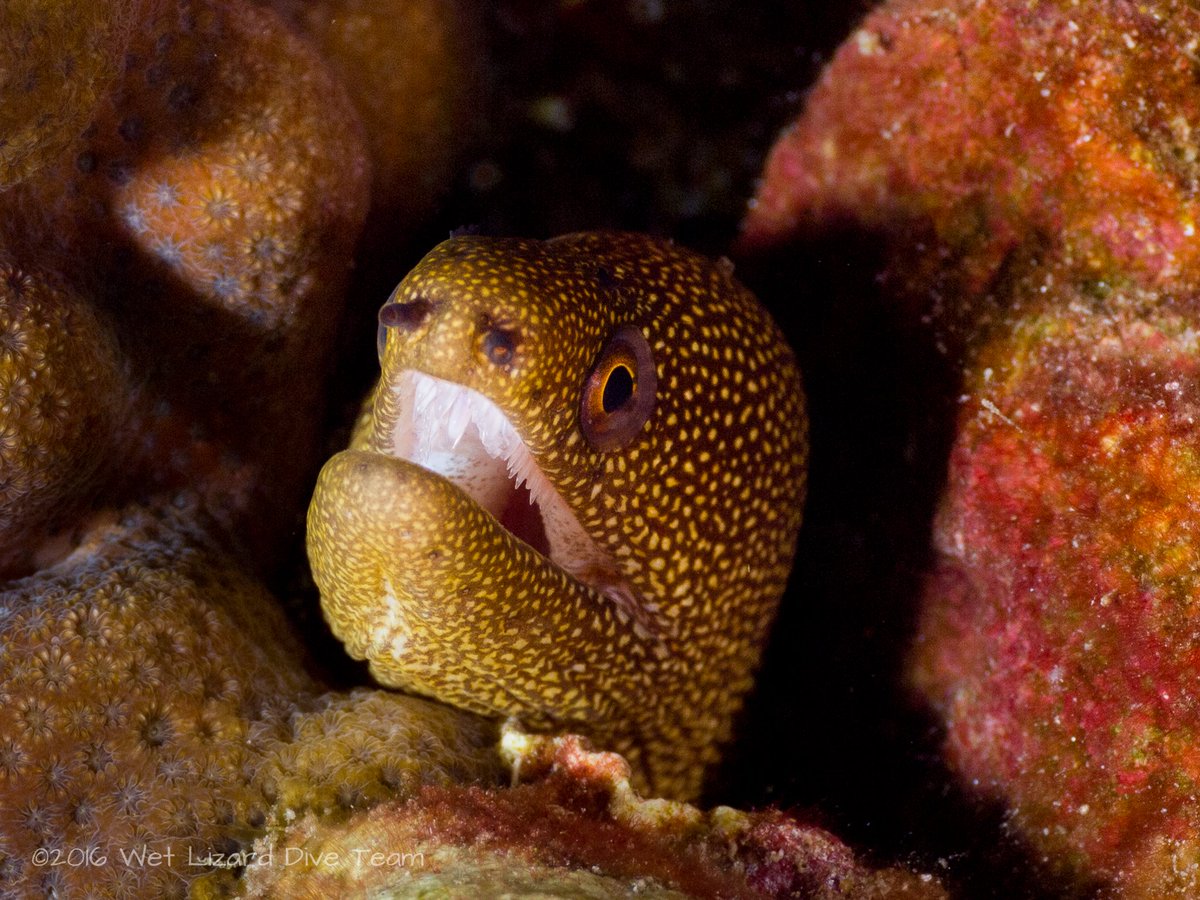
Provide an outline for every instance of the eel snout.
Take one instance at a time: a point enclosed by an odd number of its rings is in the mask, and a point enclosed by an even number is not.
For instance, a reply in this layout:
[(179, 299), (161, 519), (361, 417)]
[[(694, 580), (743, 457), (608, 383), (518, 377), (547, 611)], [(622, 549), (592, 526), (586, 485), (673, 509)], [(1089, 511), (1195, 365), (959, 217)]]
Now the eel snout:
[[(597, 722), (613, 712), (597, 682), (618, 668), (615, 664), (598, 673), (584, 652), (588, 643), (566, 638), (622, 633), (621, 642), (648, 641), (635, 623), (595, 590), (572, 576), (513, 533), (453, 481), (408, 460), (369, 451), (347, 450), (333, 456), (320, 473), (308, 517), (309, 552), (325, 615), (352, 657), (368, 660), (373, 675), (383, 684), (429, 695), (484, 715), (517, 715), (534, 727)], [(540, 600), (549, 588), (563, 602), (559, 609), (548, 611)], [(641, 677), (634, 666), (625, 677)]]

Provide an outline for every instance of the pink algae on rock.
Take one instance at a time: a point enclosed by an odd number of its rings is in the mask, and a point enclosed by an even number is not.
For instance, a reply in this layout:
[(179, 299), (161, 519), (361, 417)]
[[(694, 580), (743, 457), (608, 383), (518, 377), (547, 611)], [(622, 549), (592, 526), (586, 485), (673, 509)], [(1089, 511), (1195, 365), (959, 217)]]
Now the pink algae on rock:
[(1122, 296), (1100, 314), (1087, 305), (1027, 315), (1008, 337), (988, 343), (966, 390), (935, 533), (939, 561), (930, 582), (913, 663), (913, 680), (946, 720), (948, 760), (967, 782), (1007, 805), (1014, 825), (1058, 864), (1123, 884), (1146, 878), (1156, 892), (1196, 886), (1200, 718), (1200, 621), (1195, 608), (1200, 589), (1200, 522), (1193, 502), (1200, 485), (1200, 378), (1195, 331), (1180, 316), (1134, 312), (1134, 299)]
[(1129, 896), (1193, 895), (1200, 887), (1200, 657), (1200, 518), (1194, 500), (1200, 487), (1200, 346), (1200, 236), (1195, 235), (1200, 183), (1194, 123), (1200, 120), (1197, 56), (1200, 10), (1187, 3), (951, 2), (899, 0), (876, 9), (840, 49), (808, 98), (805, 112), (774, 148), (741, 241), (751, 251), (836, 227), (881, 234), (888, 249), (884, 289), (914, 320), (928, 321), (962, 375), (956, 433), (933, 537), (938, 559), (927, 584), (910, 671), (912, 682), (944, 721), (947, 760), (968, 787), (1004, 805), (1014, 830), (1061, 870)]
[(680, 897), (939, 898), (947, 896), (934, 878), (897, 869), (871, 870), (834, 836), (778, 812), (744, 813), (722, 807), (706, 813), (681, 802), (643, 799), (631, 788), (629, 765), (616, 754), (594, 752), (577, 737), (531, 737), (510, 729), (502, 740), (520, 783), (507, 789), (460, 786), (431, 786), (410, 802), (385, 804), (343, 823), (321, 823), (309, 816), (256, 842), (245, 880), (245, 897), (336, 895), (350, 888), (392, 896), (470, 897), (503, 893), (507, 896)]
[(930, 263), (916, 262), (918, 274), (949, 259), (968, 288), (982, 290), (1010, 251), (1040, 237), (1066, 245), (1072, 262), (1095, 273), (1115, 268), (1158, 284), (1196, 271), (1200, 244), (1192, 239), (1198, 210), (1194, 123), (1200, 120), (1200, 91), (1195, 80), (1200, 11), (1188, 3), (957, 2), (897, 0), (875, 10), (841, 47), (808, 98), (803, 116), (773, 147), (758, 194), (743, 226), (746, 247), (773, 244), (803, 229), (844, 221), (878, 227), (900, 243), (931, 240)]

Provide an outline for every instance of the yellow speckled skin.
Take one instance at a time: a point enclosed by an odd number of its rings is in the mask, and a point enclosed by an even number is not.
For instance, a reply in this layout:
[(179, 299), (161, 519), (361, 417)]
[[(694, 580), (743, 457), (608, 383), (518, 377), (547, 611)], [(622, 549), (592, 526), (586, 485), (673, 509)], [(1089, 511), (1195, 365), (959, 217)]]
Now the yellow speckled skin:
[[(458, 237), (435, 248), (397, 288), (393, 301), (428, 300), (433, 311), (418, 329), (390, 331), (382, 359), (382, 377), (351, 449), (332, 458), (320, 476), (309, 514), (309, 554), (327, 618), (352, 655), (367, 660), (379, 681), (487, 715), (519, 717), (530, 728), (578, 731), (629, 757), (640, 785), (662, 795), (694, 797), (747, 689), (788, 574), (801, 515), (807, 445), (804, 395), (792, 353), (769, 315), (725, 267), (664, 241), (636, 235), (583, 233), (545, 241)], [(589, 537), (611, 554), (635, 600), (630, 614), (520, 541), (442, 476), (385, 453), (398, 414), (392, 384), (407, 369), (470, 387), (498, 405)], [(651, 417), (629, 441), (615, 449), (597, 451), (581, 432), (580, 399), (585, 380), (608, 337), (622, 325), (638, 328), (653, 352), (658, 398)], [(513, 357), (501, 366), (486, 355), (485, 334), (499, 326), (516, 339)]]

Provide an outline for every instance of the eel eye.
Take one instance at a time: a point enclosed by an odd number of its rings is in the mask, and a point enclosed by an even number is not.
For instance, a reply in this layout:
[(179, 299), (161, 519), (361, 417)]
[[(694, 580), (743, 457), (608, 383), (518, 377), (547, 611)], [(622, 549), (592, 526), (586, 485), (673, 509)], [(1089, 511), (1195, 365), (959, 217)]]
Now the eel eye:
[(486, 332), (483, 341), (483, 347), (484, 353), (489, 360), (497, 366), (506, 367), (512, 364), (516, 351), (517, 341), (514, 331), (493, 327)]
[(656, 399), (657, 379), (652, 352), (648, 342), (638, 328), (627, 325), (617, 329), (607, 341), (584, 385), (581, 401), (581, 425), (584, 436), (593, 447), (601, 451), (619, 448), (627, 443), (639, 432), (654, 410)]

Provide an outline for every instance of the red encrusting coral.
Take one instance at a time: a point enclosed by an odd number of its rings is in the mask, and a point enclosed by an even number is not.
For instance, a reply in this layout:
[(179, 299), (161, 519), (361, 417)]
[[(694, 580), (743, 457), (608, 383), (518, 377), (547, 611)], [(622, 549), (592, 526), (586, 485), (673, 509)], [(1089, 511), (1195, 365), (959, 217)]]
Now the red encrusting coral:
[(1115, 270), (1158, 285), (1193, 276), (1200, 266), (1200, 242), (1194, 239), (1198, 211), (1193, 124), (1200, 119), (1200, 92), (1195, 84), (1198, 11), (1185, 2), (1077, 4), (898, 0), (876, 9), (841, 47), (808, 98), (804, 114), (773, 147), (757, 195), (744, 223), (743, 246), (750, 249), (776, 243), (800, 232), (843, 221), (876, 227), (907, 247), (928, 241), (923, 257), (909, 260), (904, 276), (945, 277), (947, 267), (971, 296), (986, 289), (1009, 253), (1037, 239), (1064, 245), (1079, 271), (1102, 274)]
[(1196, 63), (1198, 10), (1186, 3), (967, 2), (895, 1), (874, 10), (838, 52), (809, 97), (804, 115), (773, 149), (759, 196), (745, 223), (744, 248), (762, 248), (834, 226), (880, 233), (888, 246), (885, 292), (915, 319), (928, 321), (962, 373), (956, 436), (934, 536), (938, 559), (927, 588), (911, 670), (913, 681), (945, 721), (947, 757), (967, 785), (1005, 805), (1016, 831), (1066, 872), (1107, 882), (1126, 896), (1191, 895), (1200, 883), (1197, 732), (1200, 728), (1199, 632), (1200, 520), (1193, 501), (1200, 484), (1197, 424), (1200, 420), (1200, 237), (1196, 233), (1200, 180), (1193, 125), (1200, 117)]
[[(0, 892), (163, 897), (228, 888), (227, 872), (192, 882), (209, 868), (191, 860), (241, 848), (271, 824), (323, 822), (424, 787), (431, 808), (465, 810), (462, 844), (483, 847), (493, 818), (520, 850), (517, 877), (570, 872), (585, 880), (601, 864), (637, 887), (656, 877), (703, 892), (757, 890), (827, 896), (939, 892), (909, 872), (870, 872), (837, 839), (774, 814), (751, 818), (718, 810), (697, 840), (695, 809), (627, 798), (628, 769), (612, 756), (592, 763), (623, 784), (624, 812), (604, 803), (614, 785), (595, 787), (576, 771), (508, 795), (469, 788), (467, 782), (495, 783), (494, 723), (446, 706), (382, 691), (324, 694), (277, 603), (255, 578), (289, 536), (282, 524), (301, 499), (304, 470), (316, 449), (325, 371), (376, 166), (376, 206), (401, 219), (424, 214), (449, 175), (470, 125), (477, 43), (463, 4), (440, 0), (422, 4), (224, 0), (139, 0), (61, 4), (35, 0), (0, 12), (0, 46), (16, 65), (0, 75), (0, 426), (0, 574), (7, 578), (0, 593)], [(518, 838), (543, 816), (576, 834), (537, 830), (542, 848)], [(425, 823), (437, 823), (418, 803), (406, 807)]]
[(1200, 733), (1200, 621), (1192, 608), (1200, 591), (1200, 523), (1192, 501), (1200, 487), (1200, 365), (1193, 317), (1137, 308), (1137, 297), (1111, 296), (1099, 311), (1081, 297), (1075, 307), (1028, 314), (1006, 339), (994, 339), (984, 348), (966, 392), (935, 537), (941, 560), (931, 581), (914, 664), (914, 680), (946, 718), (950, 761), (971, 784), (1008, 804), (1014, 823), (1060, 862), (1120, 882), (1148, 878), (1156, 891), (1194, 885), (1198, 850), (1200, 758), (1195, 749)]

